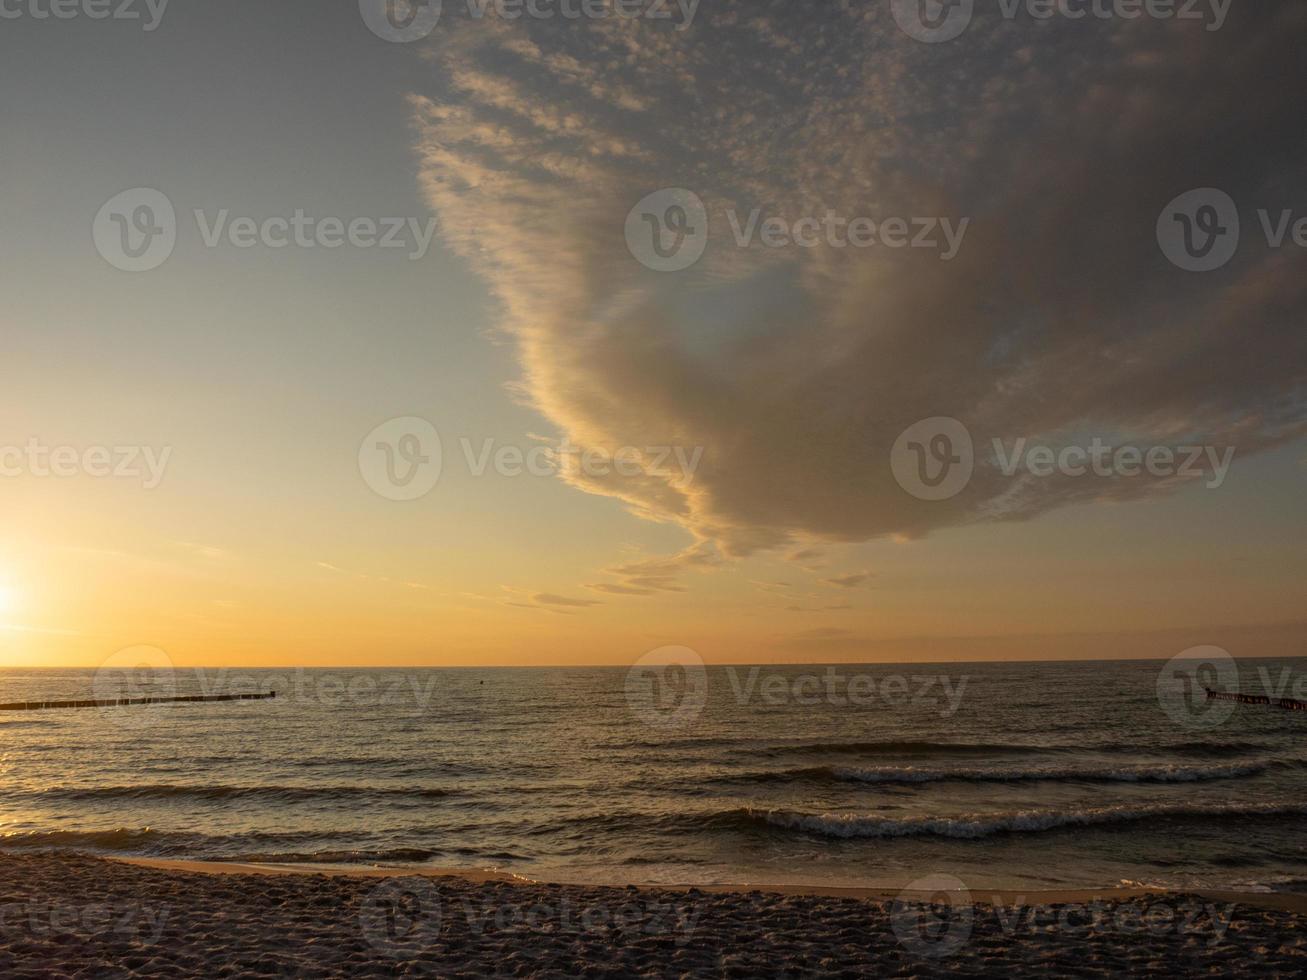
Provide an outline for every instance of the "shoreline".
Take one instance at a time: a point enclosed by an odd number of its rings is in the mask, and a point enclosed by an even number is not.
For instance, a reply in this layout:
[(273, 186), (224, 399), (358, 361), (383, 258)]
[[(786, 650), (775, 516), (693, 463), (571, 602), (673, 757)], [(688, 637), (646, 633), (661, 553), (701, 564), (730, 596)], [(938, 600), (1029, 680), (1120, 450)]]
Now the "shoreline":
[[(457, 879), (470, 884), (497, 883), (525, 888), (548, 887), (621, 889), (631, 887), (647, 893), (687, 893), (693, 891), (714, 895), (743, 895), (757, 893), (774, 896), (847, 899), (886, 903), (899, 899), (927, 902), (933, 895), (882, 886), (835, 886), (816, 884), (793, 884), (747, 883), (719, 885), (610, 882), (552, 882), (501, 871), (420, 865), (377, 868), (339, 865), (270, 864), (125, 857), (113, 857), (106, 860), (157, 871), (194, 874), (271, 876), (288, 875), (378, 879), (412, 877)], [(1210, 902), (1238, 904), (1307, 916), (1307, 894), (1198, 888), (1121, 887), (1041, 889), (977, 887), (965, 893), (968, 903), (979, 906), (1033, 906), (1086, 905), (1098, 902), (1118, 902), (1154, 897), (1194, 896)]]

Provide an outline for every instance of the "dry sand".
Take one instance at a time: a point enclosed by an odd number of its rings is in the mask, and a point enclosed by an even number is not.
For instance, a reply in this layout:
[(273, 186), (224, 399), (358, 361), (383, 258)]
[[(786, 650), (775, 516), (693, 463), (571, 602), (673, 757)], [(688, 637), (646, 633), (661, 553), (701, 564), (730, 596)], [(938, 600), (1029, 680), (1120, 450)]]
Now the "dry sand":
[(882, 892), (821, 894), (807, 889), (725, 890), (611, 888), (535, 884), (492, 875), (422, 877), (395, 871), (327, 875), (300, 868), (106, 861), (72, 856), (0, 856), (0, 977), (270, 976), (595, 977), (936, 976), (1307, 975), (1306, 900), (1297, 896), (1135, 893), (1014, 895), (934, 896), (935, 901), (890, 902)]

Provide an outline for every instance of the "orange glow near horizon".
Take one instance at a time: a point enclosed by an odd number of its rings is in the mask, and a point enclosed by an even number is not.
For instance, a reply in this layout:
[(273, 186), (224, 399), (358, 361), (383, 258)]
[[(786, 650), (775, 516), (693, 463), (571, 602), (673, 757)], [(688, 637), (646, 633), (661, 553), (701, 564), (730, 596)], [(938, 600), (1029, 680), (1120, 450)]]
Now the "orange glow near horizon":
[[(1220, 539), (1183, 541), (1164, 556), (1151, 544), (1168, 527), (1149, 506), (1116, 510), (1114, 530), (1077, 515), (853, 546), (820, 545), (821, 559), (768, 551), (683, 575), (679, 591), (629, 597), (587, 589), (596, 569), (625, 551), (607, 535), (585, 532), (594, 498), (574, 493), (577, 510), (521, 539), (467, 532), (445, 518), (448, 496), (424, 510), (367, 499), (346, 515), (329, 503), (276, 522), (279, 501), (259, 502), (265, 510), (195, 513), (183, 493), (170, 494), (166, 485), (137, 512), (138, 501), (95, 500), (84, 488), (61, 509), (71, 520), (39, 519), (52, 494), (27, 512), (27, 527), (5, 541), (0, 577), (0, 667), (96, 668), (119, 650), (143, 644), (163, 649), (178, 667), (349, 667), (630, 665), (650, 650), (669, 645), (692, 647), (709, 663), (890, 663), (998, 660), (1168, 658), (1193, 645), (1222, 644), (1236, 656), (1288, 656), (1301, 654), (1296, 566), (1287, 539), (1249, 543), (1263, 554), (1259, 573), (1201, 561), (1204, 550), (1224, 548)], [(1127, 537), (1141, 549), (1135, 566), (1119, 570), (1115, 542)], [(173, 527), (204, 526), (204, 536), (146, 532), (147, 516)], [(1099, 582), (1090, 603), (1082, 590), (1086, 575)], [(1061, 541), (1065, 554), (1047, 550), (1049, 535)], [(667, 545), (650, 540), (645, 555)]]

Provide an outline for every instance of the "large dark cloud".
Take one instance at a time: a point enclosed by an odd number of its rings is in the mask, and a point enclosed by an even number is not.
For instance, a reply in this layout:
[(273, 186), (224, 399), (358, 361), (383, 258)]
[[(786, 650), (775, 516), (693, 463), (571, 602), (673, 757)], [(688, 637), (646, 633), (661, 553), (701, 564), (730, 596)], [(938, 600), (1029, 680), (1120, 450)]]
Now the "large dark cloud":
[[(921, 44), (900, 34), (883, 4), (802, 4), (704, 4), (692, 29), (680, 32), (638, 23), (471, 23), (452, 26), (430, 52), (439, 82), (413, 98), (425, 188), (451, 242), (491, 281), (522, 356), (524, 394), (580, 445), (705, 447), (692, 482), (650, 469), (640, 477), (570, 475), (586, 491), (622, 497), (638, 514), (680, 525), (734, 555), (808, 536), (853, 541), (987, 520), (1021, 518), (1087, 499), (1140, 497), (1174, 489), (1177, 480), (1011, 479), (985, 453), (991, 438), (1065, 441), (1098, 435), (1117, 443), (1234, 445), (1241, 458), (1303, 435), (1307, 373), (1307, 261), (1301, 248), (1268, 249), (1256, 225), (1257, 208), (1307, 210), (1302, 109), (1307, 6), (1237, 3), (1218, 32), (1187, 21), (978, 19), (964, 36), (946, 44)], [(961, 251), (948, 263), (928, 249), (735, 248), (726, 213), (782, 215), (942, 216), (971, 219)], [(709, 248), (697, 267), (675, 274), (650, 273), (630, 256), (622, 234), (628, 210), (647, 193), (671, 185), (695, 190), (712, 214)], [(1154, 224), (1168, 201), (1194, 187), (1220, 187), (1242, 206), (1246, 240), (1231, 264), (1198, 275), (1173, 267), (1158, 248)], [(970, 486), (948, 502), (921, 502), (903, 491), (889, 470), (890, 448), (907, 425), (937, 415), (964, 421), (982, 452)], [(677, 569), (622, 569), (628, 588), (658, 591)]]

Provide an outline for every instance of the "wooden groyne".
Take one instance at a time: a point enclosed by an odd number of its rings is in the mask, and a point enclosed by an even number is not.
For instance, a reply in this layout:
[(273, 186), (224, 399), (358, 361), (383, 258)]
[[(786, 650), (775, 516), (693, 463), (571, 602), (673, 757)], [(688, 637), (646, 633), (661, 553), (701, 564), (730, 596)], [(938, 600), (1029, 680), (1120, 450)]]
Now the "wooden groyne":
[(1265, 695), (1249, 695), (1216, 691), (1204, 687), (1208, 700), (1223, 700), (1252, 705), (1276, 706), (1285, 710), (1300, 711), (1307, 711), (1307, 702), (1290, 698), (1283, 698), (1275, 699)]
[(31, 701), (0, 704), (0, 711), (21, 711), (99, 708), (171, 703), (201, 703), (224, 702), (271, 699), (277, 696), (275, 691), (270, 693), (228, 695), (132, 698), (84, 700), (44, 701)]

